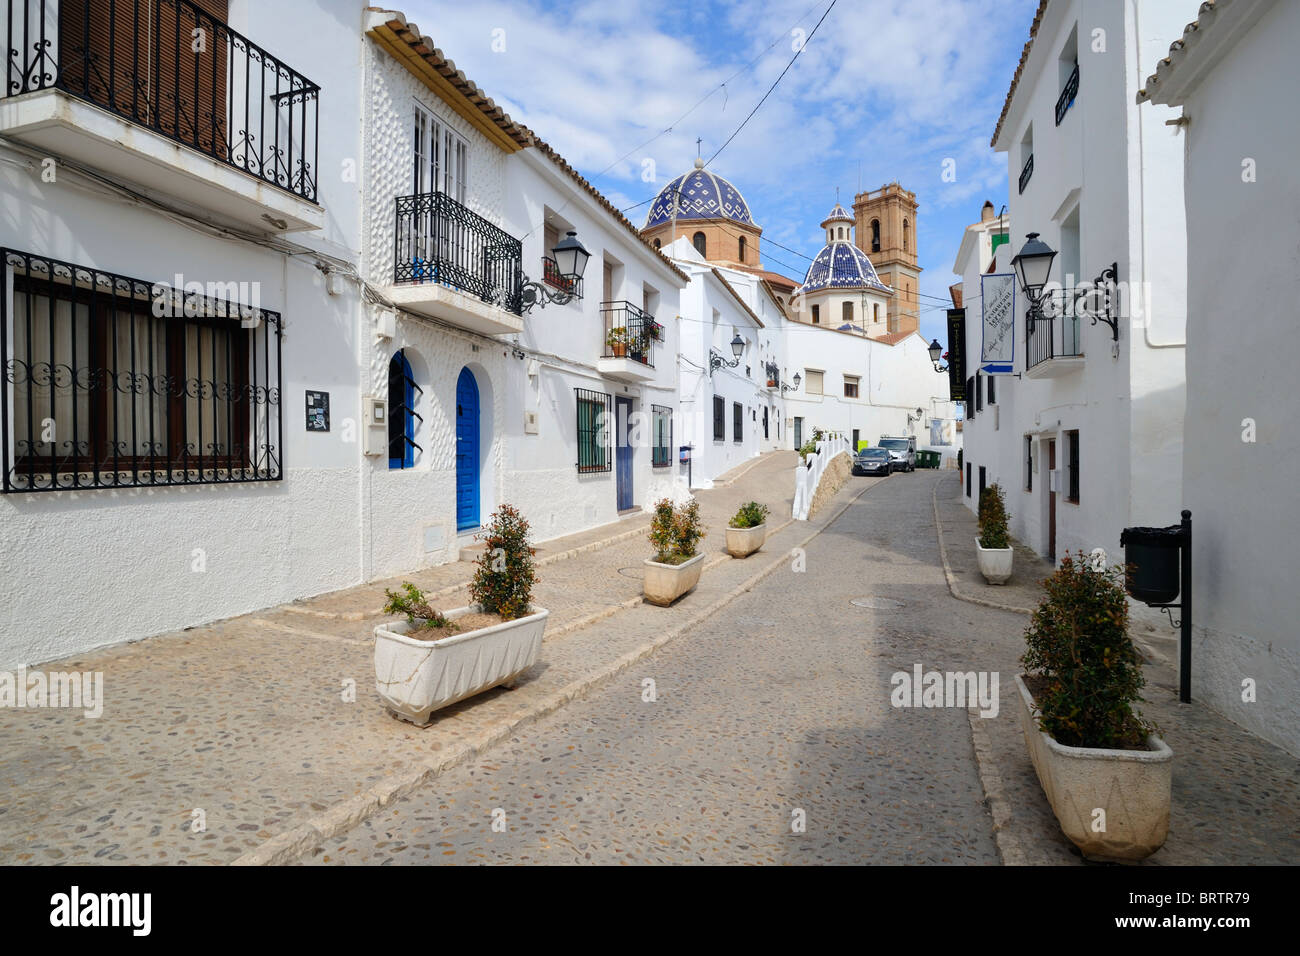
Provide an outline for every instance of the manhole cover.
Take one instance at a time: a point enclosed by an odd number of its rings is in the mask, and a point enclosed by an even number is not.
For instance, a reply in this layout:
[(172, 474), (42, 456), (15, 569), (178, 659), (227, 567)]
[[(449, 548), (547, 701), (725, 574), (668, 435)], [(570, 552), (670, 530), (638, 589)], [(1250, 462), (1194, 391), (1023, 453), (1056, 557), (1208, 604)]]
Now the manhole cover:
[(891, 598), (879, 596), (868, 596), (854, 599), (850, 602), (853, 606), (872, 609), (897, 609), (905, 606), (904, 602)]
[(618, 574), (632, 578), (640, 579), (644, 579), (644, 568), (622, 568), (618, 569)]

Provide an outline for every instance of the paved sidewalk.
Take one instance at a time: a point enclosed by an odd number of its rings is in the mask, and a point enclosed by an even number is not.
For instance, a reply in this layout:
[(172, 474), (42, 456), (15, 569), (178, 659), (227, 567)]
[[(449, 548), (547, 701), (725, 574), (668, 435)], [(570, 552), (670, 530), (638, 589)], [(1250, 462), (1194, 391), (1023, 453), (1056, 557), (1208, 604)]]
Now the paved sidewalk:
[[(642, 561), (650, 551), (641, 525), (600, 529), (544, 546), (535, 601), (551, 611), (541, 659), (514, 691), (494, 690), (447, 709), (429, 728), (417, 728), (388, 716), (375, 694), (371, 645), (386, 583), (380, 582), (47, 665), (44, 669), (103, 671), (106, 704), (98, 720), (71, 711), (4, 709), (0, 718), (0, 863), (226, 863), (273, 847), (286, 854), (328, 829), (344, 827), (375, 805), (508, 736), (515, 727), (563, 705), (593, 680), (613, 672), (723, 603), (834, 517), (838, 502), (811, 523), (790, 523), (795, 453), (771, 453), (728, 486), (698, 493), (706, 526), (706, 571), (698, 588), (670, 609), (653, 608), (640, 600)], [(725, 556), (723, 528), (739, 503), (752, 497), (771, 506), (773, 534), (763, 551), (742, 561)], [(445, 597), (444, 607), (458, 604), (472, 569), (460, 563), (414, 573), (408, 578)], [(839, 495), (846, 501), (875, 482), (856, 478)], [(191, 828), (202, 815), (206, 831)]]
[[(1158, 724), (1163, 738), (1175, 752), (1170, 831), (1165, 846), (1140, 865), (1295, 864), (1300, 843), (1300, 760), (1241, 728), (1202, 703), (1180, 704), (1177, 694), (1177, 634), (1160, 614), (1130, 600), (1134, 613), (1130, 632), (1147, 660), (1144, 670), (1147, 681), (1140, 710)], [(970, 721), (1003, 861), (1009, 864), (1079, 864), (1084, 862), (1061, 832), (1039, 784), (1019, 726), (1019, 702), (1012, 675), (1018, 673), (1027, 615), (1015, 611), (972, 608), (969, 624), (987, 633), (988, 667), (1000, 671), (1001, 716), (991, 721), (972, 716)], [(974, 603), (1034, 607), (1040, 599), (1036, 582), (1052, 572), (1047, 562), (1017, 547), (1015, 575), (1006, 586), (981, 585), (972, 546), (962, 547), (976, 535), (976, 518), (961, 504), (959, 476), (950, 474), (936, 478), (932, 493), (940, 520), (940, 537), (955, 584), (954, 595)]]

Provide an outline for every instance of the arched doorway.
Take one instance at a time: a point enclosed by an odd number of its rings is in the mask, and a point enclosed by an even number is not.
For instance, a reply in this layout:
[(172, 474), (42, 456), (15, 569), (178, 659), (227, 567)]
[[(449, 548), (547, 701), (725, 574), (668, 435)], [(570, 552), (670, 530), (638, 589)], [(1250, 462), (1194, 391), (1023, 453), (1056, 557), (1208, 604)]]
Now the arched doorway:
[(479, 527), (480, 522), (480, 406), (478, 385), (470, 368), (462, 368), (458, 379), (456, 393), (456, 514), (458, 531)]

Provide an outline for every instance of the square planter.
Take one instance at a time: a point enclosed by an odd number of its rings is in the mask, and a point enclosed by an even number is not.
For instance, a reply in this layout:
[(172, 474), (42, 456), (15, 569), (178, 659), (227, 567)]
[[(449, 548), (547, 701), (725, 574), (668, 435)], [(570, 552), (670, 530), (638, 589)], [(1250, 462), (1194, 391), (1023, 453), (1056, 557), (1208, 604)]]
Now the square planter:
[[(536, 608), (525, 617), (481, 629), (452, 635), (435, 641), (420, 641), (407, 636), (408, 625), (404, 622), (376, 626), (374, 655), (377, 692), (388, 708), (401, 718), (422, 726), (429, 723), (431, 712), (501, 684), (512, 685), (514, 680), (538, 660), (548, 610)], [(480, 610), (476, 605), (449, 610), (446, 615), (451, 621)]]
[(649, 559), (645, 559), (645, 575), (643, 588), (645, 600), (659, 606), (668, 606), (695, 587), (700, 578), (704, 557), (702, 552), (680, 565), (663, 564)]
[(766, 523), (754, 527), (741, 529), (726, 527), (726, 539), (725, 550), (734, 557), (743, 558), (759, 550), (765, 541), (766, 535)]
[(1011, 547), (1001, 549), (986, 549), (980, 546), (978, 537), (976, 538), (977, 564), (979, 570), (989, 584), (994, 585), (1004, 584), (1011, 577), (1014, 551)]
[[(1146, 751), (1070, 747), (1061, 744), (1037, 726), (1038, 709), (1020, 674), (1015, 677), (1021, 700), (1021, 726), (1035, 771), (1063, 832), (1089, 860), (1132, 861), (1145, 858), (1161, 847), (1166, 839), (1169, 825), (1173, 752), (1157, 735), (1148, 736)], [(1095, 833), (1096, 809), (1105, 810), (1105, 831)]]

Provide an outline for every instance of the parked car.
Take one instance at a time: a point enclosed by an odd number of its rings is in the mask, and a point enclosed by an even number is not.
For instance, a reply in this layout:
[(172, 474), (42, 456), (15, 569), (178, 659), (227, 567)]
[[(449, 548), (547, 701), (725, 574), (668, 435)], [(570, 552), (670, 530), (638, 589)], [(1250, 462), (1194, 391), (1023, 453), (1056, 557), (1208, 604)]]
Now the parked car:
[(852, 470), (853, 475), (890, 475), (895, 469), (895, 464), (890, 452), (886, 448), (874, 447), (860, 450), (854, 458)]
[(916, 438), (912, 436), (896, 437), (882, 436), (878, 447), (887, 449), (895, 463), (895, 469), (910, 472), (915, 471), (916, 463)]

